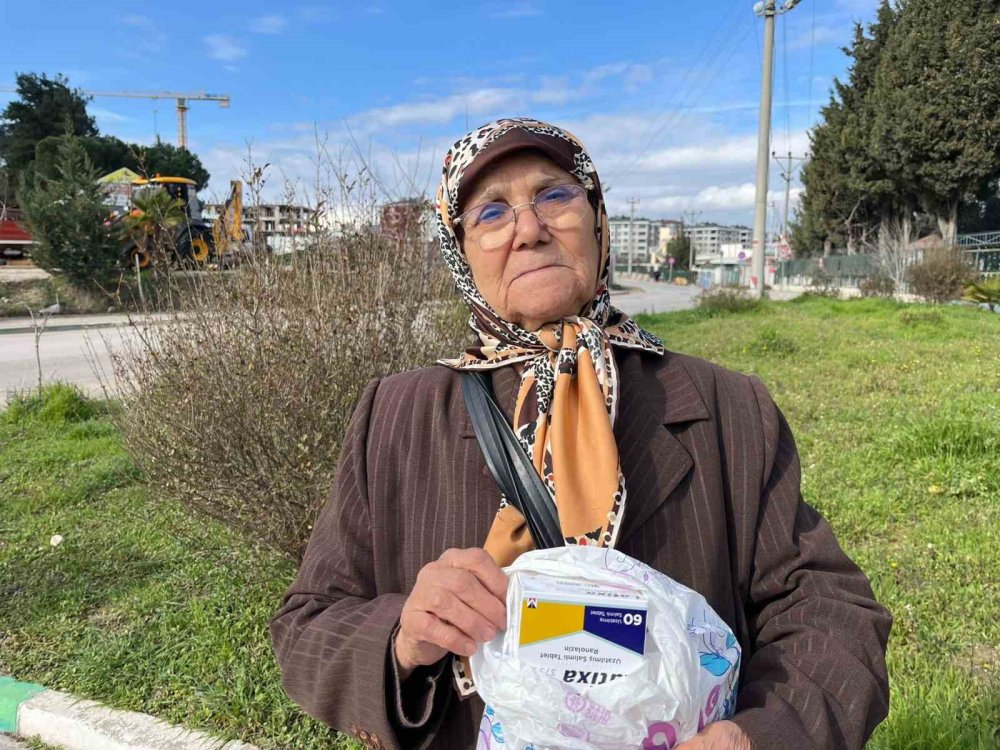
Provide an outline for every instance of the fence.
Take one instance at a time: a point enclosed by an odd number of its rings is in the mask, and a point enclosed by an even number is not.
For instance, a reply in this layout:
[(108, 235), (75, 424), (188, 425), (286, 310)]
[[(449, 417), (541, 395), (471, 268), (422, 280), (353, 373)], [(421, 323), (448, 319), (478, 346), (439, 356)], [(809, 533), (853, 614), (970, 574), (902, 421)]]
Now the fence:
[(775, 282), (797, 286), (808, 286), (813, 279), (822, 275), (830, 280), (831, 285), (843, 287), (856, 287), (862, 280), (881, 274), (881, 265), (877, 257), (872, 255), (846, 255), (817, 258), (803, 258), (779, 262), (776, 269)]
[(1000, 275), (1000, 231), (994, 231), (974, 234), (960, 235), (958, 239), (958, 244), (975, 268), (984, 275), (989, 276)]

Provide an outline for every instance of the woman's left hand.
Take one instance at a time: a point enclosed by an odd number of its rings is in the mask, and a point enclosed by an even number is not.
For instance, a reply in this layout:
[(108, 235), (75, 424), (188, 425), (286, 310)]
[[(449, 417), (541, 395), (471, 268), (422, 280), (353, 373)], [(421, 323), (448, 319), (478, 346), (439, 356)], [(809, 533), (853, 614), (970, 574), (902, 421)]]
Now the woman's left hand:
[(674, 750), (753, 750), (750, 740), (738, 725), (730, 721), (719, 721), (709, 725), (694, 738), (677, 746)]

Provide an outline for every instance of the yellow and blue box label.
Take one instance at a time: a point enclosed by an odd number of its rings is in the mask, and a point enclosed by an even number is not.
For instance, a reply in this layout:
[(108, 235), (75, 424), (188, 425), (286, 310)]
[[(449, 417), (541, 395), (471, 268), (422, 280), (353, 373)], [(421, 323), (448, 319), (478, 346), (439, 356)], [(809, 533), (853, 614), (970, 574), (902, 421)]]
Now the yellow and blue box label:
[(519, 614), (518, 657), (525, 661), (558, 676), (565, 681), (590, 685), (600, 685), (629, 673), (642, 664), (645, 650), (646, 618), (647, 614), (646, 597), (642, 592), (559, 579), (532, 578), (522, 581), (521, 602)]

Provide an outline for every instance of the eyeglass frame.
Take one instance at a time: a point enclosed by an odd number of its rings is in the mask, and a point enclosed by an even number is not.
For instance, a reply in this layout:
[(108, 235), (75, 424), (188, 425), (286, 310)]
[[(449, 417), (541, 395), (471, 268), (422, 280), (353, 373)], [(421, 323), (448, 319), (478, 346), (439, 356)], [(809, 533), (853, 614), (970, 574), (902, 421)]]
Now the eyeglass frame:
[[(516, 227), (518, 216), (518, 210), (531, 205), (537, 219), (544, 222), (539, 215), (535, 202), (540, 194), (545, 191), (557, 188), (571, 188), (575, 191), (580, 190), (574, 197), (587, 197), (590, 189), (582, 184), (575, 182), (569, 183), (560, 183), (543, 187), (535, 194), (535, 198), (528, 202), (515, 205), (506, 205), (513, 213), (513, 220), (511, 223)], [(467, 229), (463, 225), (465, 218), (472, 212), (490, 205), (494, 203), (502, 203), (499, 201), (488, 201), (488, 202), (471, 207), (452, 221), (453, 226), (462, 226), (463, 231)]]

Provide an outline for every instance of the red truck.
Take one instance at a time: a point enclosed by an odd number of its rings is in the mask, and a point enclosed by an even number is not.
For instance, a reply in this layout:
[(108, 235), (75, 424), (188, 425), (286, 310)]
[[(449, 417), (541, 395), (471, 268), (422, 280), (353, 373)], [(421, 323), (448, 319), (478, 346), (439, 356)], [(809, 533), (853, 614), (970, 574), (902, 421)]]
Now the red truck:
[(0, 266), (8, 259), (22, 258), (27, 254), (33, 242), (30, 235), (19, 222), (21, 217), (19, 210), (3, 207), (0, 211)]

